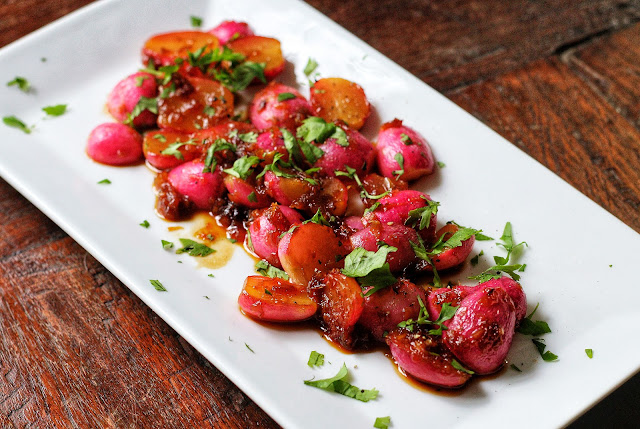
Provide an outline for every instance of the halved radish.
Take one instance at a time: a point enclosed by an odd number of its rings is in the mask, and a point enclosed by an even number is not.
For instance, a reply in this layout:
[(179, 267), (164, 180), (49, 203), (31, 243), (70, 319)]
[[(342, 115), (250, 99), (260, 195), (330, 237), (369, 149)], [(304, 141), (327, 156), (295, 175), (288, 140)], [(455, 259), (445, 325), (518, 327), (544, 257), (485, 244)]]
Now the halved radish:
[(358, 130), (362, 127), (370, 113), (370, 105), (362, 88), (356, 83), (340, 78), (324, 78), (315, 82), (310, 91), (310, 99), (314, 115), (321, 117), (328, 122), (343, 121), (351, 128)]
[(354, 348), (355, 340), (352, 335), (354, 328), (360, 317), (364, 308), (364, 299), (361, 287), (355, 279), (346, 276), (342, 274), (337, 269), (331, 271), (325, 275), (321, 282), (322, 286), (322, 293), (320, 305), (324, 331), (331, 340), (348, 349)]
[(251, 61), (257, 63), (265, 63), (266, 65), (264, 72), (267, 79), (272, 79), (284, 70), (285, 62), (281, 49), (281, 44), (277, 39), (253, 35), (240, 38), (229, 42), (227, 45), (231, 50), (245, 55), (247, 61)]
[(313, 316), (317, 310), (317, 305), (308, 295), (305, 288), (279, 278), (273, 278), (262, 276), (249, 276), (245, 281), (243, 288), (238, 299), (239, 306), (247, 315), (260, 320), (274, 322), (295, 322), (305, 320)]
[[(171, 169), (185, 162), (193, 160), (201, 155), (202, 151), (202, 147), (201, 140), (195, 139), (191, 139), (189, 134), (171, 130), (156, 130), (148, 132), (144, 135), (143, 146), (143, 153), (148, 164), (159, 170)], [(174, 150), (169, 149), (173, 145)]]
[(164, 66), (173, 64), (176, 58), (181, 58), (186, 60), (188, 56), (188, 52), (195, 52), (204, 47), (208, 50), (212, 50), (217, 48), (219, 44), (218, 39), (213, 34), (197, 31), (185, 31), (181, 32), (172, 32), (154, 35), (145, 42), (142, 51), (142, 60), (145, 65), (152, 59), (155, 65), (160, 65)]

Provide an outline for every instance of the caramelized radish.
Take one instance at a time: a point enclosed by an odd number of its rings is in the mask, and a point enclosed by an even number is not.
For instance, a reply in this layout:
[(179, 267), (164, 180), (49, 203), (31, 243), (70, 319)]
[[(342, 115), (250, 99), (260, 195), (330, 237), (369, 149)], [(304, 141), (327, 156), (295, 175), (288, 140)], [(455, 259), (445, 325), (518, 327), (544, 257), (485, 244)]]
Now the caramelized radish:
[[(442, 252), (432, 257), (431, 259), (437, 270), (443, 270), (457, 266), (464, 262), (471, 252), (476, 237), (472, 236), (470, 238), (462, 242), (461, 246), (451, 248), (447, 248)], [(438, 238), (443, 235), (447, 235), (444, 240), (448, 239), (452, 235), (459, 229), (455, 224), (448, 224), (441, 228), (436, 234)], [(425, 263), (423, 269), (427, 270), (431, 270), (431, 265)]]
[(364, 124), (370, 113), (370, 105), (362, 88), (357, 84), (342, 78), (324, 78), (315, 82), (312, 87), (310, 93), (310, 99), (314, 115), (322, 118), (328, 122), (342, 121), (355, 130), (359, 130)]
[(204, 47), (207, 51), (218, 48), (219, 43), (218, 39), (213, 35), (208, 33), (197, 31), (184, 31), (182, 32), (173, 32), (160, 34), (153, 36), (146, 41), (142, 50), (142, 61), (146, 66), (150, 60), (153, 60), (154, 64), (164, 66), (169, 65), (173, 65), (175, 59), (180, 58), (186, 60), (189, 52), (195, 52)]
[(228, 198), (235, 203), (239, 205), (253, 209), (257, 209), (267, 207), (271, 203), (272, 199), (265, 193), (264, 188), (256, 188), (255, 184), (248, 180), (244, 180), (240, 178), (230, 175), (226, 175), (224, 179), (224, 183), (228, 193)]
[(355, 344), (355, 339), (352, 335), (354, 328), (360, 317), (364, 308), (364, 299), (361, 287), (355, 279), (346, 276), (342, 274), (336, 269), (326, 274), (322, 280), (322, 293), (320, 305), (324, 332), (329, 338), (343, 347), (347, 349), (352, 349)]
[[(380, 206), (372, 213), (378, 218), (381, 223), (386, 224), (391, 223), (404, 225), (410, 217), (409, 213), (413, 210), (419, 209), (428, 205), (427, 201), (431, 200), (430, 196), (419, 191), (413, 190), (398, 190), (379, 200)], [(435, 241), (435, 233), (436, 229), (437, 215), (433, 214), (430, 222), (428, 226), (421, 230), (419, 228), (419, 222), (417, 222), (416, 228), (425, 242), (429, 243)]]
[(343, 242), (330, 227), (313, 223), (308, 223), (299, 226), (288, 232), (280, 241), (278, 248), (278, 255), (283, 268), (290, 277), (292, 281), (306, 286), (315, 274), (328, 272), (332, 268), (340, 266), (348, 250)]
[(249, 229), (253, 250), (259, 257), (268, 261), (271, 265), (282, 268), (278, 255), (278, 244), (282, 234), (289, 230), (292, 224), (300, 224), (303, 220), (302, 216), (296, 211), (285, 206), (280, 206), (274, 203), (267, 209), (253, 212), (252, 215), (253, 220), (250, 224)]
[(400, 368), (407, 374), (423, 382), (446, 388), (456, 388), (462, 386), (470, 379), (471, 375), (452, 366), (453, 356), (442, 345), (440, 337), (433, 335), (429, 336), (419, 332), (410, 332), (405, 329), (397, 329), (390, 332), (386, 339), (393, 357)]
[(259, 36), (247, 36), (229, 42), (227, 45), (231, 50), (245, 55), (247, 61), (251, 61), (257, 63), (265, 63), (266, 65), (264, 72), (266, 78), (270, 80), (279, 74), (284, 70), (285, 62), (281, 49), (281, 43), (276, 39)]
[(239, 306), (248, 316), (264, 321), (289, 323), (307, 320), (317, 312), (317, 305), (309, 296), (303, 287), (278, 278), (273, 278), (262, 276), (249, 276), (245, 281), (243, 288), (238, 299)]
[[(149, 165), (159, 170), (171, 169), (185, 162), (193, 160), (201, 155), (202, 151), (202, 147), (201, 140), (195, 139), (190, 139), (190, 135), (186, 133), (170, 130), (157, 130), (148, 132), (144, 135), (143, 146), (143, 151), (145, 158)], [(178, 144), (176, 151), (171, 154), (163, 154), (170, 146)], [(186, 143), (181, 145), (178, 143)]]

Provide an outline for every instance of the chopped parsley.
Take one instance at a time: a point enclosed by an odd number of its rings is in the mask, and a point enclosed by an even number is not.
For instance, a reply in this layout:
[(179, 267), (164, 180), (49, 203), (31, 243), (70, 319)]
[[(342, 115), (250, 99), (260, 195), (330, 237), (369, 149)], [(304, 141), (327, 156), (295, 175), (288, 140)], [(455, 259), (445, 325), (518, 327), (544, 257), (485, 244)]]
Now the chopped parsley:
[(203, 110), (203, 113), (208, 116), (211, 117), (215, 116), (216, 112), (216, 110), (214, 107), (210, 106), (205, 106)]
[(161, 134), (158, 133), (153, 136), (153, 138), (161, 142), (166, 142), (167, 140), (165, 136)]
[(376, 398), (379, 392), (375, 388), (366, 390), (352, 385), (345, 380), (348, 375), (348, 370), (344, 362), (343, 365), (339, 371), (334, 377), (318, 380), (305, 380), (303, 384), (310, 386), (337, 393), (363, 402), (367, 402)]
[(535, 345), (538, 351), (542, 358), (545, 362), (553, 362), (558, 360), (558, 356), (553, 353), (549, 351), (545, 351), (546, 347), (546, 344), (544, 343), (544, 339), (536, 338), (538, 339), (532, 339), (533, 344)]
[(41, 109), (48, 115), (51, 116), (60, 116), (67, 112), (67, 104), (60, 104), (58, 105), (47, 106)]
[(371, 199), (375, 200), (380, 199), (390, 194), (390, 191), (385, 191), (384, 193), (377, 195), (373, 195), (368, 192), (364, 187), (359, 177), (356, 173), (355, 169), (347, 165), (344, 165), (345, 171), (340, 171), (338, 170), (334, 171), (336, 176), (343, 176), (348, 177), (354, 180), (358, 185), (361, 189), (360, 196), (363, 198)]
[(158, 112), (157, 99), (141, 96), (131, 113), (127, 115), (127, 119), (123, 122), (128, 125), (132, 124), (134, 119), (138, 116), (144, 111), (147, 110), (155, 114), (159, 113)]
[(177, 250), (176, 249), (176, 254), (187, 253), (191, 256), (198, 257), (203, 257), (215, 252), (215, 250), (202, 243), (199, 243), (193, 240), (180, 238), (180, 241), (183, 247)]
[(377, 429), (388, 429), (390, 424), (390, 416), (387, 416), (383, 417), (377, 417), (374, 423), (373, 427)]
[(108, 179), (106, 178), (104, 179), (103, 179), (97, 182), (97, 184), (109, 184), (113, 183)]
[(368, 296), (383, 288), (395, 283), (396, 279), (391, 272), (389, 264), (386, 260), (388, 254), (397, 251), (398, 248), (382, 244), (376, 252), (372, 252), (360, 247), (353, 250), (345, 259), (345, 266), (341, 271), (345, 276), (357, 278), (362, 287), (374, 286), (364, 295)]
[(401, 177), (404, 173), (404, 158), (402, 154), (397, 152), (394, 156), (395, 161), (397, 162), (399, 166), (398, 170), (393, 171), (393, 175), (396, 175), (396, 177)]
[(26, 78), (18, 76), (17, 76), (12, 80), (8, 82), (7, 81), (7, 86), (16, 86), (23, 92), (27, 93), (31, 90), (31, 86), (29, 82)]
[(194, 28), (199, 28), (202, 26), (202, 22), (203, 22), (202, 18), (195, 16), (191, 15), (190, 18), (191, 26)]
[(320, 144), (332, 137), (338, 145), (345, 147), (349, 145), (345, 131), (331, 122), (327, 122), (323, 119), (319, 117), (309, 117), (303, 121), (296, 131), (297, 137), (301, 139), (306, 143), (316, 142), (316, 144)]
[(247, 196), (247, 200), (250, 202), (254, 202), (254, 203), (258, 201), (257, 199), (257, 195), (256, 195), (255, 191), (253, 191)]
[(288, 92), (285, 92), (278, 94), (277, 101), (280, 102), (296, 98), (296, 95), (292, 93)]
[(466, 373), (471, 375), (475, 374), (475, 372), (465, 367), (455, 359), (451, 359), (451, 364), (454, 368), (458, 370)]
[(270, 264), (265, 260), (261, 260), (256, 263), (255, 268), (257, 272), (264, 276), (272, 278), (280, 278), (285, 280), (289, 280), (288, 274), (284, 271)]
[(246, 342), (245, 344), (246, 348), (251, 352), (255, 354), (255, 352)]
[(427, 332), (430, 335), (442, 335), (443, 330), (447, 329), (444, 323), (454, 317), (454, 316), (459, 306), (451, 306), (450, 303), (444, 303), (439, 314), (438, 318), (434, 321), (429, 320), (429, 316), (426, 308), (420, 297), (417, 298), (420, 306), (419, 314), (417, 319), (408, 319), (399, 323), (397, 326), (400, 328), (404, 328), (413, 333), (416, 326), (427, 325), (437, 325), (437, 328), (431, 329)]
[(30, 127), (29, 127), (23, 122), (15, 116), (6, 116), (2, 119), (4, 124), (10, 127), (16, 128), (21, 130), (22, 131), (27, 134), (30, 134), (34, 126)]
[(532, 312), (527, 316), (521, 320), (520, 325), (517, 329), (517, 333), (518, 332), (525, 335), (538, 336), (548, 333), (552, 332), (548, 325), (545, 321), (538, 320), (534, 322), (532, 318), (539, 306), (539, 302)]
[(174, 247), (174, 243), (169, 241), (163, 240), (161, 240), (162, 245), (163, 249), (167, 250), (172, 248)]
[(593, 350), (591, 349), (585, 349), (585, 352), (589, 359), (592, 359), (593, 357)]
[[(522, 246), (528, 246), (526, 242), (514, 244), (511, 222), (506, 222), (503, 233), (500, 239), (502, 242), (497, 243), (497, 245), (503, 247), (507, 252), (506, 256), (502, 257), (498, 256), (494, 256), (494, 260), (496, 264), (478, 275), (470, 277), (468, 278), (476, 279), (482, 282), (492, 279), (501, 277), (501, 273), (504, 272), (517, 281), (520, 279), (520, 275), (515, 272), (523, 272), (526, 267), (526, 264), (509, 264), (513, 252)], [(490, 239), (490, 237), (483, 236), (483, 239)]]
[(315, 71), (318, 66), (318, 63), (313, 58), (309, 58), (307, 63), (303, 71), (306, 76), (308, 77)]
[(219, 138), (214, 141), (214, 143), (207, 148), (206, 157), (204, 162), (205, 168), (204, 166), (203, 172), (210, 172), (214, 170), (217, 164), (217, 161), (214, 155), (217, 151), (229, 150), (233, 152), (237, 150), (235, 145), (231, 144), (226, 139)]
[(255, 155), (249, 156), (244, 156), (236, 160), (231, 168), (225, 169), (223, 171), (228, 174), (234, 176), (243, 180), (250, 176), (254, 168), (263, 160)]
[(409, 216), (405, 222), (405, 225), (413, 227), (417, 225), (419, 230), (422, 230), (426, 228), (430, 225), (432, 217), (437, 214), (440, 203), (424, 198), (427, 205), (410, 211), (408, 214)]
[(470, 262), (472, 266), (476, 266), (479, 262), (479, 258), (484, 255), (484, 253), (481, 249), (481, 252), (473, 257), (471, 258)]
[(135, 86), (137, 87), (141, 87), (143, 84), (144, 80), (145, 80), (149, 77), (147, 76), (136, 76), (134, 80), (135, 80)]
[(410, 137), (407, 134), (403, 133), (401, 135), (401, 141), (406, 145), (411, 145), (414, 143)]
[(503, 257), (494, 256), (495, 263), (499, 265), (504, 265), (508, 264), (512, 253), (514, 251), (523, 245), (528, 246), (528, 244), (524, 241), (517, 244), (514, 244), (511, 222), (507, 222), (504, 227), (503, 234), (500, 239), (503, 241), (496, 244), (502, 247), (507, 251), (507, 255)]
[(143, 220), (143, 222), (139, 224), (141, 226), (145, 228), (149, 228), (150, 227), (150, 223), (146, 220)]
[(167, 291), (167, 290), (159, 280), (149, 280), (152, 286), (158, 291)]
[(289, 131), (283, 128), (281, 130), (285, 147), (290, 154), (290, 158), (298, 165), (304, 165), (305, 160), (312, 165), (320, 158), (324, 155), (324, 151), (305, 139), (299, 140)]
[(516, 371), (518, 372), (522, 372), (522, 371), (519, 367), (514, 364), (511, 364), (510, 367), (511, 368)]
[(437, 164), (439, 168), (443, 168), (446, 167), (446, 164), (440, 161), (437, 161)]
[(215, 79), (219, 81), (233, 92), (244, 90), (255, 78), (263, 83), (266, 83), (264, 72), (266, 65), (265, 63), (257, 63), (249, 61), (246, 61), (235, 67), (231, 72), (224, 70), (215, 70), (213, 71)]
[(173, 156), (180, 160), (184, 160), (184, 155), (178, 150), (182, 147), (186, 145), (196, 145), (198, 144), (195, 139), (191, 139), (184, 142), (177, 141), (169, 145), (168, 147), (161, 151), (162, 156), (163, 155)]
[(319, 353), (316, 351), (311, 351), (307, 364), (310, 367), (316, 367), (314, 366), (320, 367), (324, 365), (324, 354)]

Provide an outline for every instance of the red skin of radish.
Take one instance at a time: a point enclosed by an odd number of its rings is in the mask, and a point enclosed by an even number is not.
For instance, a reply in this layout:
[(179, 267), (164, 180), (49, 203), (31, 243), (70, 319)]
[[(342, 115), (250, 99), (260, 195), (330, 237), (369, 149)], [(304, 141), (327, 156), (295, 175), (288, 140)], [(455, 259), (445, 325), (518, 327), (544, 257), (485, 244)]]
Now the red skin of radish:
[(171, 185), (181, 194), (187, 197), (200, 209), (210, 209), (213, 201), (221, 196), (225, 190), (222, 175), (219, 170), (214, 170), (213, 172), (203, 173), (204, 163), (197, 161), (190, 161), (176, 167), (169, 172), (168, 179)]
[[(256, 187), (246, 180), (230, 175), (226, 175), (224, 178), (224, 183), (228, 193), (228, 198), (235, 203), (252, 209), (257, 209), (267, 207), (273, 201), (264, 191), (260, 192), (256, 190)], [(252, 194), (252, 192), (255, 198), (251, 198), (248, 196)]]
[(104, 164), (116, 166), (123, 165), (129, 165), (137, 162), (143, 157), (142, 144), (143, 139), (140, 134), (130, 127), (119, 123), (104, 123), (93, 129), (89, 136), (86, 151), (89, 157), (98, 162)]
[(261, 258), (266, 260), (275, 267), (282, 268), (278, 254), (278, 246), (280, 239), (280, 235), (288, 230), (294, 224), (300, 224), (303, 220), (302, 216), (296, 211), (286, 206), (280, 206), (276, 204), (272, 204), (269, 208), (257, 213), (260, 213), (251, 223), (249, 229), (253, 251)]
[(274, 128), (269, 130), (264, 131), (257, 136), (256, 143), (257, 147), (265, 151), (270, 152), (276, 151), (284, 153), (282, 154), (287, 154), (282, 135), (278, 128)]
[(377, 242), (382, 241), (390, 246), (398, 248), (397, 250), (388, 254), (386, 260), (389, 264), (391, 271), (396, 272), (401, 270), (414, 261), (416, 257), (410, 242), (418, 243), (418, 236), (416, 231), (403, 225), (391, 225), (375, 223), (377, 224), (368, 226), (350, 236), (350, 243), (352, 249), (360, 247), (373, 252), (378, 250)]
[[(157, 86), (155, 77), (149, 73), (143, 72), (137, 72), (120, 81), (113, 89), (109, 95), (107, 101), (107, 108), (112, 116), (119, 122), (124, 122), (132, 112), (141, 97), (153, 98), (157, 96)], [(156, 125), (157, 115), (148, 110), (144, 110), (132, 120), (132, 125), (138, 128), (146, 128)], [(140, 80), (140, 85), (137, 84)]]
[(403, 158), (403, 172), (399, 177), (404, 180), (411, 181), (432, 173), (435, 166), (435, 161), (430, 147), (426, 140), (418, 133), (414, 130), (406, 126), (402, 125), (402, 121), (396, 120), (389, 123), (383, 124), (378, 135), (377, 146), (377, 162), (381, 174), (387, 177), (394, 177), (394, 171), (401, 170), (400, 166), (395, 157), (399, 152)]
[[(466, 240), (462, 241), (461, 245), (453, 248), (447, 248), (439, 254), (431, 257), (432, 262), (438, 271), (448, 269), (459, 265), (465, 261), (471, 252), (475, 241), (475, 236), (472, 236)], [(455, 224), (447, 224), (436, 233), (436, 236), (439, 237), (444, 234), (452, 234), (459, 229)], [(421, 270), (432, 271), (432, 265), (425, 262), (418, 268)]]
[[(401, 190), (392, 192), (391, 194), (379, 200), (380, 206), (373, 213), (381, 223), (386, 224), (390, 222), (404, 225), (409, 217), (409, 212), (427, 206), (427, 200), (431, 200), (430, 196), (419, 191), (411, 190)], [(435, 241), (435, 233), (436, 229), (437, 215), (432, 215), (429, 225), (424, 230), (417, 230), (425, 242), (430, 243)]]
[(440, 387), (449, 388), (456, 388), (462, 386), (470, 379), (471, 375), (465, 372), (455, 369), (452, 365), (452, 354), (442, 345), (440, 336), (426, 335), (419, 331), (414, 333), (404, 329), (397, 328), (389, 333), (386, 339), (393, 357), (399, 367), (407, 374), (420, 381)]
[(317, 305), (308, 295), (305, 288), (281, 279), (261, 276), (249, 276), (245, 282), (237, 302), (244, 313), (255, 319), (272, 322), (288, 323), (301, 321), (311, 318), (317, 311)]
[(334, 138), (329, 138), (317, 147), (323, 150), (324, 154), (314, 165), (314, 167), (319, 167), (321, 174), (329, 176), (335, 176), (335, 171), (345, 171), (345, 165), (353, 168), (359, 176), (363, 176), (372, 169), (375, 158), (375, 151), (373, 145), (361, 134), (357, 131), (344, 127), (343, 128), (347, 136), (348, 146), (345, 147), (338, 144)]
[(397, 283), (377, 291), (369, 296), (364, 296), (364, 308), (358, 323), (366, 328), (376, 340), (384, 342), (384, 334), (395, 329), (400, 322), (410, 319), (417, 319), (419, 315), (420, 309), (418, 298), (425, 302), (425, 290), (405, 279), (400, 279)]
[(487, 374), (495, 372), (503, 365), (511, 345), (514, 336), (516, 315), (514, 304), (508, 293), (502, 287), (483, 287), (464, 298), (448, 325), (448, 329), (443, 332), (443, 342), (462, 364), (479, 374)]
[(223, 45), (232, 40), (247, 36), (254, 35), (254, 33), (246, 22), (230, 21), (224, 21), (214, 28), (207, 32), (217, 37), (221, 45)]
[[(276, 82), (272, 82), (256, 94), (249, 108), (249, 114), (252, 124), (260, 130), (264, 130), (273, 127), (280, 127), (285, 128), (295, 134), (295, 130), (310, 113), (310, 106), (307, 100), (294, 88)], [(279, 95), (285, 93), (294, 94), (294, 98), (278, 101)]]

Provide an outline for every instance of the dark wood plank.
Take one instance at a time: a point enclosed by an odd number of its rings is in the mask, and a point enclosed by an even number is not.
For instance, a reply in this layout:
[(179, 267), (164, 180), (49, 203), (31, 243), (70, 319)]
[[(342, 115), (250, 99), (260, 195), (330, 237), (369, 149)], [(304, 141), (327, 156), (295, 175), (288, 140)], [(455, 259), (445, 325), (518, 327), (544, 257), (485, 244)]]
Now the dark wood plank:
[(606, 37), (600, 38), (587, 45), (568, 51), (564, 58), (595, 90), (608, 100), (613, 107), (635, 125), (640, 127), (640, 24), (636, 24), (630, 28)]
[(640, 1), (616, 0), (519, 0), (515, 1), (493, 0), (452, 0), (446, 1), (412, 0), (400, 2), (393, 0), (371, 1), (367, 0), (306, 0), (312, 5), (435, 88), (443, 92), (510, 71), (537, 59), (549, 56), (569, 45), (601, 33), (626, 26), (640, 18)]
[(0, 217), (10, 220), (0, 225), (0, 332), (0, 426), (75, 427), (218, 427), (243, 428), (248, 426), (278, 427), (271, 419), (94, 259), (5, 183), (0, 180)]
[(558, 57), (534, 63), (524, 68), (501, 77), (471, 86), (451, 95), (451, 99), (555, 172), (583, 193), (640, 233), (640, 132), (577, 76)]

